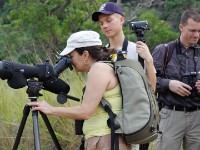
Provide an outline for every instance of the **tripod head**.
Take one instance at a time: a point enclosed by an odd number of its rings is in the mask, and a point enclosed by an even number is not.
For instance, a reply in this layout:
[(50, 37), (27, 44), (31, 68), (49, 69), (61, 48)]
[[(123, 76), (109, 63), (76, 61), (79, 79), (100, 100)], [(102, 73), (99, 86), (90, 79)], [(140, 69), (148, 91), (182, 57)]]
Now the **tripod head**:
[(34, 79), (30, 79), (29, 81), (28, 79), (28, 85), (27, 83), (28, 89), (27, 87), (26, 93), (27, 93), (29, 98), (32, 100), (32, 99), (36, 99), (40, 96), (42, 96), (42, 94), (38, 92), (43, 88), (43, 83), (35, 80)]
[[(27, 83), (28, 88), (27, 88), (26, 92), (28, 95), (29, 99), (31, 99), (31, 101), (36, 101), (36, 100), (39, 96), (43, 96), (42, 95), (40, 92), (41, 89), (44, 89), (44, 83), (36, 80), (32, 78), (28, 80)], [(77, 101), (80, 101), (80, 99), (66, 94), (65, 92), (61, 92), (59, 93), (58, 93), (57, 97), (57, 101), (59, 104), (63, 104), (67, 102), (67, 98)]]

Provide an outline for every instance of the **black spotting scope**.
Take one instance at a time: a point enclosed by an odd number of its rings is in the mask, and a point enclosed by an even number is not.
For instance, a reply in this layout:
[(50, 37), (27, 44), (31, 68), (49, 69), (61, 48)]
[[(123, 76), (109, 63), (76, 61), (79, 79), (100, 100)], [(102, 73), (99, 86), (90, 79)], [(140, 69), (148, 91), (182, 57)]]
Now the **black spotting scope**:
[[(27, 79), (35, 78), (39, 78), (38, 79), (39, 82), (43, 82), (43, 86), (42, 89), (49, 91), (56, 94), (61, 94), (56, 98), (61, 97), (62, 99), (64, 94), (65, 95), (69, 92), (70, 88), (68, 84), (58, 77), (60, 73), (64, 71), (67, 68), (73, 69), (71, 62), (71, 59), (67, 56), (62, 56), (56, 63), (56, 64), (53, 68), (50, 64), (48, 60), (47, 60), (41, 64), (38, 64), (34, 66), (26, 65), (4, 60), (0, 61), (0, 78), (3, 80), (7, 80), (8, 85), (12, 88), (17, 89), (25, 87), (27, 84)], [(75, 100), (79, 101), (78, 99)], [(60, 102), (63, 103), (65, 102)]]

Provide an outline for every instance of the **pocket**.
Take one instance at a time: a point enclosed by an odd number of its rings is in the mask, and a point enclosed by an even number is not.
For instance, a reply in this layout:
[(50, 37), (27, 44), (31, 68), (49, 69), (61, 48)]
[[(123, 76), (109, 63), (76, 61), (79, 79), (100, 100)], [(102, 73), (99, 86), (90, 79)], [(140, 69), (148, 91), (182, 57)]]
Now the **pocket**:
[(171, 112), (169, 109), (163, 108), (162, 108), (160, 112), (160, 118), (163, 119), (167, 119), (169, 116)]
[(156, 141), (156, 149), (159, 150), (161, 149), (162, 145), (162, 140), (163, 134), (161, 133), (159, 133)]
[(166, 73), (166, 77), (168, 77), (170, 79), (175, 79), (173, 78), (178, 79), (176, 78), (180, 79), (181, 78), (180, 73), (180, 66), (175, 65), (171, 64), (168, 64), (167, 66)]

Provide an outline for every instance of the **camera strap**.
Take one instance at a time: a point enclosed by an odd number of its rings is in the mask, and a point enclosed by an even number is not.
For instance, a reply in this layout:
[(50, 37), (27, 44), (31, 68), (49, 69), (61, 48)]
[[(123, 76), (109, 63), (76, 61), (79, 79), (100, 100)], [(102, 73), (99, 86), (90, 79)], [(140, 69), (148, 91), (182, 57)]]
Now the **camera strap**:
[[(169, 62), (172, 56), (174, 49), (175, 47), (176, 49), (176, 54), (180, 64), (181, 64), (182, 54), (181, 50), (180, 39), (177, 39), (177, 40), (170, 42), (167, 44), (165, 44), (165, 49), (164, 64), (162, 75), (162, 77), (165, 77), (165, 73), (166, 71), (167, 65)], [(198, 49), (197, 51), (195, 47), (192, 47), (193, 50), (194, 48), (194, 63), (195, 73), (196, 71), (196, 66), (198, 59)]]
[(162, 73), (162, 77), (165, 77), (166, 69), (169, 62), (172, 56), (175, 46), (175, 44), (178, 42), (176, 41), (172, 41), (167, 44), (165, 44), (165, 51), (164, 60), (164, 64)]

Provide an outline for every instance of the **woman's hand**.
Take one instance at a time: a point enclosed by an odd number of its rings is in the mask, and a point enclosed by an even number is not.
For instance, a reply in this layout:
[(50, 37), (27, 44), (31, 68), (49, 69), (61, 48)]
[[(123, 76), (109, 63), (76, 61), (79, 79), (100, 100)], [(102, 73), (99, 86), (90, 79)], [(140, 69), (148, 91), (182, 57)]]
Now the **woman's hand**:
[(46, 114), (52, 114), (52, 112), (53, 106), (49, 105), (44, 99), (43, 101), (39, 101), (31, 102), (28, 103), (29, 106), (34, 106), (32, 107), (32, 111), (33, 111), (37, 110), (42, 112)]

